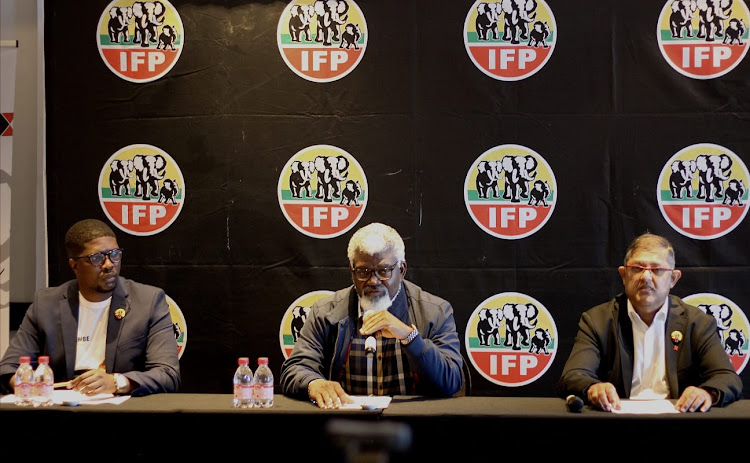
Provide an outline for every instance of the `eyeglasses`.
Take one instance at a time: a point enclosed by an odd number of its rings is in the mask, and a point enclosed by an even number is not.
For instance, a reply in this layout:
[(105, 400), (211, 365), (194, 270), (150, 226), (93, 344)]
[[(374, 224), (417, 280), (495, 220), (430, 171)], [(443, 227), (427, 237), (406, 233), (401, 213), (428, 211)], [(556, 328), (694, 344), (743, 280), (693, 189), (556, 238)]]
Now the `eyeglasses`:
[(379, 281), (386, 281), (392, 278), (393, 274), (393, 270), (399, 265), (399, 261), (393, 265), (394, 266), (389, 267), (373, 269), (365, 268), (352, 268), (351, 270), (357, 280), (363, 282), (368, 281), (371, 277), (374, 272), (377, 277)]
[(111, 250), (72, 258), (75, 260), (87, 258), (92, 266), (99, 267), (104, 264), (106, 258), (108, 257), (113, 264), (118, 263), (122, 260), (123, 253), (123, 249), (119, 248), (111, 249)]
[(654, 276), (658, 277), (662, 276), (668, 272), (672, 272), (674, 269), (670, 268), (654, 267), (645, 267), (637, 265), (627, 265), (625, 266), (633, 275), (640, 275), (647, 270), (651, 272)]

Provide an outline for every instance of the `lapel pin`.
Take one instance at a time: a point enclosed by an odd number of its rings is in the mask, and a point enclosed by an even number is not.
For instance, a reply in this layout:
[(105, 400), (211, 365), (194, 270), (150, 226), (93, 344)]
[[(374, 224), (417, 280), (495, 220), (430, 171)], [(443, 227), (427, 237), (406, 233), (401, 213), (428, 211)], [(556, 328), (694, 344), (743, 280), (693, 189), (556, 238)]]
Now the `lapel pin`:
[(115, 318), (119, 320), (125, 317), (126, 312), (125, 311), (123, 308), (118, 308), (115, 312), (114, 314)]
[(675, 352), (679, 350), (679, 345), (682, 340), (683, 336), (681, 332), (679, 331), (673, 331), (670, 336), (674, 346), (673, 348)]

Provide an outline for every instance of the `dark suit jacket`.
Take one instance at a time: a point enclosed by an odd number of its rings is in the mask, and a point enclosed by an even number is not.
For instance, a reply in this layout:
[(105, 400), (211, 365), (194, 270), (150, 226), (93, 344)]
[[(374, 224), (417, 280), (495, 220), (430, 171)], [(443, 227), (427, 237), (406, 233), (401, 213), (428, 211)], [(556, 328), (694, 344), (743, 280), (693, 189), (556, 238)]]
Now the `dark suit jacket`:
[[(687, 304), (678, 297), (670, 294), (665, 336), (665, 359), (667, 378), (671, 399), (677, 399), (689, 385), (717, 390), (720, 394), (714, 404), (721, 406), (740, 399), (742, 390), (742, 384), (722, 346), (715, 320), (696, 307)], [(587, 400), (587, 387), (600, 382), (612, 382), (621, 398), (629, 398), (631, 389), (634, 357), (632, 324), (627, 312), (627, 299), (623, 293), (608, 302), (597, 306), (583, 313), (579, 323), (579, 331), (557, 387), (558, 394), (563, 397), (573, 394)], [(682, 333), (682, 341), (675, 345), (670, 334), (676, 331)]]
[[(163, 392), (177, 392), (181, 382), (177, 345), (164, 290), (119, 277), (113, 294), (108, 319), (105, 360), (106, 372), (111, 373), (121, 373), (139, 385), (131, 394), (137, 396)], [(11, 394), (7, 389), (10, 376), (15, 373), (21, 355), (31, 355), (33, 364), (39, 355), (49, 355), (56, 383), (74, 378), (77, 338), (79, 304), (77, 280), (71, 280), (60, 286), (40, 290), (35, 293), (34, 299), (0, 363), (0, 389)], [(115, 317), (115, 311), (119, 308), (125, 309), (125, 316), (120, 319)]]

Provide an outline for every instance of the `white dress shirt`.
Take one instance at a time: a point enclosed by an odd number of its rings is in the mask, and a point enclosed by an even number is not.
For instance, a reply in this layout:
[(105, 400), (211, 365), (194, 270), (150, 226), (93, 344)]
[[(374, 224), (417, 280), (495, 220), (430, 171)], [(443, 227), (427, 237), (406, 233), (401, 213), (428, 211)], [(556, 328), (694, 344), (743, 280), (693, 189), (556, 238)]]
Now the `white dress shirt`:
[(635, 311), (628, 299), (628, 315), (631, 320), (633, 329), (634, 357), (633, 372), (630, 396), (629, 398), (635, 400), (643, 400), (666, 399), (669, 395), (669, 390), (666, 379), (665, 354), (665, 326), (668, 310), (668, 305), (666, 300), (654, 317), (650, 327), (645, 323)]

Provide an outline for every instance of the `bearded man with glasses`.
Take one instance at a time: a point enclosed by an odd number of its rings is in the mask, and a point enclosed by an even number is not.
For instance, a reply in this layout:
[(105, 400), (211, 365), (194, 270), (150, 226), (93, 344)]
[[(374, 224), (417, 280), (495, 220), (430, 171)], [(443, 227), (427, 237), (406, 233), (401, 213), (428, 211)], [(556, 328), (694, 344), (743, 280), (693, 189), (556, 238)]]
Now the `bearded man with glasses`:
[(65, 245), (69, 264), (76, 278), (59, 286), (38, 290), (0, 364), (0, 393), (12, 393), (14, 375), (21, 355), (31, 356), (33, 364), (40, 355), (48, 355), (55, 378), (62, 386), (89, 395), (108, 393), (140, 396), (163, 392), (177, 392), (181, 382), (177, 345), (165, 293), (162, 289), (125, 279), (119, 275), (124, 251), (119, 247), (114, 233), (108, 225), (96, 219), (87, 219), (76, 223), (66, 232)]
[(558, 394), (565, 399), (570, 395), (578, 396), (594, 407), (607, 411), (621, 409), (620, 398), (637, 399), (673, 399), (679, 412), (707, 411), (712, 406), (723, 406), (741, 398), (742, 383), (723, 348), (714, 318), (669, 292), (683, 275), (675, 266), (674, 249), (667, 239), (647, 232), (634, 240), (627, 249), (623, 265), (618, 268), (625, 291), (614, 298), (583, 313), (580, 319), (578, 333), (557, 387)]
[(393, 227), (378, 223), (373, 223), (356, 231), (350, 239), (347, 252), (353, 285), (320, 299), (314, 303), (291, 354), (282, 365), (280, 382), (284, 395), (315, 402), (320, 408), (339, 408), (344, 404), (353, 402), (349, 395), (417, 395), (447, 397), (457, 393), (462, 385), (462, 356), (452, 307), (449, 302), (425, 291), (415, 284), (405, 279), (407, 267), (403, 240)]

